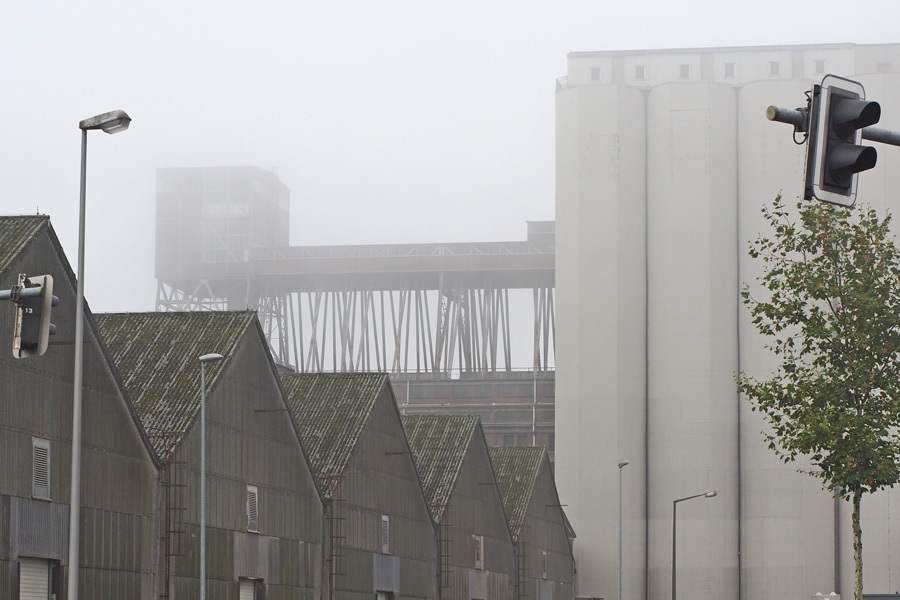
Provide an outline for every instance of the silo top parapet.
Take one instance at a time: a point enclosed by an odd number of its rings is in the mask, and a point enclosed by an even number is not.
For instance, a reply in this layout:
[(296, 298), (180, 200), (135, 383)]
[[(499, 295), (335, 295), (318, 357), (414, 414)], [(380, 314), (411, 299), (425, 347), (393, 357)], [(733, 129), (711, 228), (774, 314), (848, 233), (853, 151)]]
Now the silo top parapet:
[(572, 52), (568, 54), (568, 74), (557, 81), (557, 91), (576, 86), (609, 84), (651, 87), (665, 83), (700, 81), (739, 86), (753, 81), (769, 79), (799, 79), (818, 82), (826, 73), (839, 73), (847, 76), (871, 73), (900, 73), (900, 44), (869, 44), (861, 45), (844, 43), (840, 44), (723, 47)]

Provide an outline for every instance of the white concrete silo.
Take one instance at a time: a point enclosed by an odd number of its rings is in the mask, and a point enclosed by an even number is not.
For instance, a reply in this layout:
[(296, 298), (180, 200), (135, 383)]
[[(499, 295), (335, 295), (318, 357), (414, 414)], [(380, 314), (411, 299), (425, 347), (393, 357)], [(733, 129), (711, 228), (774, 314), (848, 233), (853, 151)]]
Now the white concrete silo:
[(567, 86), (557, 91), (557, 268), (557, 290), (557, 336), (568, 341), (557, 349), (556, 425), (565, 434), (556, 436), (556, 476), (567, 512), (577, 533), (578, 594), (612, 599), (617, 598), (618, 530), (618, 461), (630, 461), (623, 474), (623, 597), (633, 600), (645, 598), (645, 388), (645, 120), (644, 97), (639, 89), (612, 85), (588, 84)]
[(671, 581), (673, 500), (712, 490), (719, 492), (717, 498), (699, 498), (678, 506), (678, 597), (706, 600), (738, 597), (738, 493), (737, 436), (738, 406), (733, 374), (737, 367), (736, 244), (736, 182), (735, 91), (730, 85), (693, 81), (659, 85), (651, 89), (648, 101), (648, 432), (649, 599), (669, 598)]

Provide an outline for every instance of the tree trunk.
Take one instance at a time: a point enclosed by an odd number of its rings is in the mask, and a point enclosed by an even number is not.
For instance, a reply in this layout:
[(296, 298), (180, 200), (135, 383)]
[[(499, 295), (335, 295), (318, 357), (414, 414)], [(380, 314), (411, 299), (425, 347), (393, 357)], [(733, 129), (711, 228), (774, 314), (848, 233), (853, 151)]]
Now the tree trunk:
[(854, 596), (855, 600), (863, 600), (863, 575), (862, 552), (862, 535), (860, 521), (860, 511), (862, 492), (862, 485), (857, 485), (853, 487), (852, 508), (852, 518), (853, 540), (855, 571), (855, 587)]

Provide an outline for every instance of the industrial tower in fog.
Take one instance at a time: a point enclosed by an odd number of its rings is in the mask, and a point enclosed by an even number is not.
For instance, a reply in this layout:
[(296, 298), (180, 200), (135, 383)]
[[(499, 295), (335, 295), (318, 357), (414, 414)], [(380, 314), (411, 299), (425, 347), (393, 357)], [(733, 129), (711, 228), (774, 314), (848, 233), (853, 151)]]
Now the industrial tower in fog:
[[(735, 372), (766, 376), (775, 366), (738, 295), (744, 282), (754, 291), (760, 267), (747, 256), (748, 243), (765, 227), (759, 210), (781, 191), (790, 206), (803, 192), (804, 147), (793, 144), (791, 127), (765, 120), (766, 106), (805, 106), (805, 93), (828, 72), (858, 80), (882, 107), (881, 127), (900, 130), (900, 45), (825, 45), (571, 53), (567, 75), (556, 83), (557, 349), (556, 467), (561, 499), (577, 533), (578, 595), (617, 599), (619, 461), (630, 461), (623, 471), (623, 600), (668, 600), (671, 590), (673, 500), (715, 489), (719, 495), (678, 505), (678, 596), (695, 600), (746, 599), (795, 600), (833, 591), (852, 596), (853, 566), (849, 507), (821, 489), (820, 480), (796, 472), (803, 464), (782, 464), (764, 443), (762, 418), (736, 390)], [(866, 497), (863, 507), (865, 585), (867, 593), (889, 593), (900, 588), (900, 496), (890, 491)], [(878, 146), (878, 166), (861, 175), (858, 200), (883, 210), (900, 208), (900, 148)]]

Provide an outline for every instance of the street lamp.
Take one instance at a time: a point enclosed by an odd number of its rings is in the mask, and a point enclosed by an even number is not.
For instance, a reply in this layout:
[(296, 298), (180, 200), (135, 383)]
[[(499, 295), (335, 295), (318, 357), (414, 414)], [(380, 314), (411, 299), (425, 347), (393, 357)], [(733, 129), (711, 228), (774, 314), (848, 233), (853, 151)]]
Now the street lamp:
[(205, 366), (207, 362), (216, 362), (223, 359), (222, 354), (210, 353), (199, 357), (201, 368), (201, 442), (200, 475), (200, 600), (205, 600), (206, 594), (206, 491), (206, 436), (205, 432), (206, 420), (205, 411), (206, 399)]
[(99, 129), (110, 134), (125, 130), (132, 120), (124, 111), (118, 110), (91, 117), (80, 122), (79, 127), (82, 131), (80, 186), (79, 232), (75, 328), (73, 420), (72, 429), (71, 490), (69, 522), (69, 569), (67, 589), (67, 600), (77, 600), (78, 581), (80, 517), (81, 432), (82, 412), (84, 313), (84, 264), (85, 242), (86, 176), (87, 131)]
[(618, 462), (619, 480), (618, 518), (619, 520), (619, 529), (618, 568), (618, 600), (622, 600), (623, 581), (623, 577), (622, 573), (623, 569), (622, 557), (623, 551), (623, 536), (622, 513), (622, 469), (630, 463), (627, 461)]
[(673, 503), (673, 528), (672, 551), (672, 583), (671, 600), (676, 600), (676, 519), (677, 503), (688, 500), (702, 497), (709, 498), (715, 497), (718, 493), (715, 491), (707, 491), (709, 492), (694, 495), (674, 500)]

